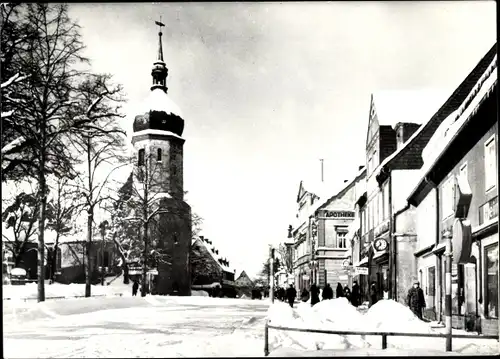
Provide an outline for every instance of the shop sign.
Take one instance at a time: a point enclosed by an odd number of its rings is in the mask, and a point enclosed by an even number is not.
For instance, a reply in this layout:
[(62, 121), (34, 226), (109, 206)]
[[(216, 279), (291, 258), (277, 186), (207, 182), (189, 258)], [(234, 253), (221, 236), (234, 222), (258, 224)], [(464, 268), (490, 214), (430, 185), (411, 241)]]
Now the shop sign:
[(482, 224), (491, 220), (498, 217), (498, 196), (497, 196), (486, 203), (479, 208), (479, 225), (483, 225)]
[(469, 220), (455, 219), (453, 227), (453, 258), (455, 263), (460, 264), (464, 264), (468, 263), (470, 258), (472, 246), (472, 234), (470, 222)]
[(381, 224), (377, 227), (375, 228), (374, 232), (374, 236), (378, 236), (383, 233), (387, 232), (389, 229), (389, 220), (387, 220)]
[(324, 211), (323, 212), (323, 216), (327, 218), (353, 218), (355, 217), (355, 213), (352, 211), (330, 211), (326, 210)]
[(368, 268), (366, 267), (355, 267), (354, 270), (356, 275), (368, 275)]

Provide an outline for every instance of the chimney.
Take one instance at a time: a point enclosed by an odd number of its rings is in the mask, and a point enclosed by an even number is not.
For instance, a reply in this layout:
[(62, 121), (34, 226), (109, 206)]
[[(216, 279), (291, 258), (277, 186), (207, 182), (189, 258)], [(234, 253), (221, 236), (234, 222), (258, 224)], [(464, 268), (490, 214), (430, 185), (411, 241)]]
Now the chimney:
[(398, 149), (419, 129), (421, 125), (420, 124), (412, 123), (407, 123), (401, 122), (396, 124), (395, 128), (396, 136), (396, 144)]

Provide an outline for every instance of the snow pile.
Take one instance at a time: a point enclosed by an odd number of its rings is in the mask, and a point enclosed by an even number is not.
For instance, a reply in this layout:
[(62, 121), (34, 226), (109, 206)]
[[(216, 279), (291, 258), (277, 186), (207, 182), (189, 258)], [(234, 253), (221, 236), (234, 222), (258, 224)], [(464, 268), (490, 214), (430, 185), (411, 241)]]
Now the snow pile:
[(192, 296), (195, 296), (208, 297), (209, 295), (206, 291), (202, 290), (192, 290), (191, 293)]
[[(339, 298), (330, 300), (322, 301), (311, 308), (310, 303), (298, 302), (296, 310), (284, 303), (278, 302), (270, 306), (268, 313), (268, 319), (270, 324), (279, 326), (340, 331), (365, 331), (415, 333), (437, 333), (426, 323), (417, 318), (408, 307), (392, 300), (380, 300), (364, 314), (350, 304), (346, 298)], [(288, 348), (300, 350), (336, 350), (374, 348), (381, 348), (382, 340), (380, 335), (373, 336), (355, 335), (342, 335), (285, 331), (270, 329), (269, 342), (271, 351), (280, 348)], [(416, 349), (430, 346), (439, 350), (445, 345), (442, 338), (425, 338), (425, 340), (417, 340), (413, 337), (390, 337), (388, 339), (388, 347), (400, 349)]]
[[(60, 298), (79, 297), (85, 295), (85, 284), (69, 284), (67, 285), (59, 283), (47, 284), (46, 282), (45, 287), (45, 295), (46, 299), (55, 298)], [(24, 285), (3, 285), (2, 289), (3, 295), (3, 299), (37, 299), (37, 283), (28, 283)], [(122, 283), (108, 286), (94, 285), (91, 286), (91, 296), (112, 296), (116, 295), (131, 296), (131, 286)]]

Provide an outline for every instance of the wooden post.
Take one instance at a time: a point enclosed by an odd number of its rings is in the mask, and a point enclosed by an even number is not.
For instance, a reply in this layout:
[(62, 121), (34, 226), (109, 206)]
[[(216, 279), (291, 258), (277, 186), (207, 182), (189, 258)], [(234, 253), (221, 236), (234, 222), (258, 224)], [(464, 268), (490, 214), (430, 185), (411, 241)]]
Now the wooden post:
[(271, 245), (270, 250), (270, 281), (269, 288), (270, 293), (269, 293), (271, 300), (272, 303), (274, 303), (274, 258), (274, 247), (273, 249)]
[(450, 232), (446, 232), (444, 235), (446, 242), (446, 250), (445, 254), (446, 258), (445, 277), (445, 314), (446, 336), (446, 351), (451, 351), (452, 349), (452, 297), (451, 299), (452, 291), (452, 283), (451, 279), (452, 265), (452, 235)]
[(387, 336), (386, 334), (382, 334), (382, 349), (387, 349)]
[(264, 342), (264, 352), (265, 356), (268, 356), (269, 354), (269, 332), (268, 323), (266, 319), (265, 325)]

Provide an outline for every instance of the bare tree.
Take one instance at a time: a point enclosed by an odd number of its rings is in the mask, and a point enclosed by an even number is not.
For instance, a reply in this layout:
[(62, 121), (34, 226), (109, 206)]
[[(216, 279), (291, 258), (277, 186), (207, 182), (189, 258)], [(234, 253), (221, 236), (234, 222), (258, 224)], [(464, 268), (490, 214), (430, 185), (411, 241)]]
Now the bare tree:
[(291, 254), (290, 250), (286, 245), (282, 244), (281, 243), (278, 247), (276, 252), (280, 261), (281, 266), (284, 268), (287, 273), (293, 273), (293, 258)]
[(15, 267), (19, 267), (23, 254), (27, 252), (27, 244), (34, 241), (37, 230), (37, 210), (38, 206), (36, 194), (22, 192), (16, 196), (13, 203), (6, 207), (2, 215), (2, 219), (5, 224), (5, 230), (11, 230), (10, 236), (7, 231), (3, 231), (2, 236), (4, 240), (4, 245), (12, 254), (14, 261)]
[(47, 204), (47, 221), (46, 228), (53, 230), (56, 234), (53, 247), (49, 249), (46, 245), (47, 253), (47, 263), (49, 267), (50, 275), (49, 273), (50, 285), (55, 279), (55, 275), (57, 267), (57, 255), (59, 248), (59, 242), (62, 237), (73, 235), (79, 232), (73, 221), (75, 217), (79, 215), (83, 206), (81, 199), (81, 195), (71, 186), (69, 177), (56, 177), (52, 189), (53, 195)]
[[(78, 88), (80, 109), (78, 110), (88, 122), (74, 133), (72, 138), (73, 144), (78, 151), (84, 154), (85, 168), (76, 175), (77, 188), (84, 199), (84, 206), (87, 213), (87, 231), (86, 252), (87, 264), (85, 268), (86, 276), (85, 297), (89, 297), (91, 293), (91, 279), (92, 273), (91, 258), (92, 230), (95, 225), (94, 218), (96, 209), (102, 202), (110, 199), (108, 186), (111, 174), (117, 169), (125, 165), (123, 152), (125, 144), (124, 138), (126, 134), (120, 126), (117, 119), (125, 117), (120, 112), (119, 104), (123, 101), (122, 87), (118, 85), (114, 86), (110, 84), (111, 76), (107, 75), (89, 75)], [(107, 174), (99, 178), (103, 173)]]

